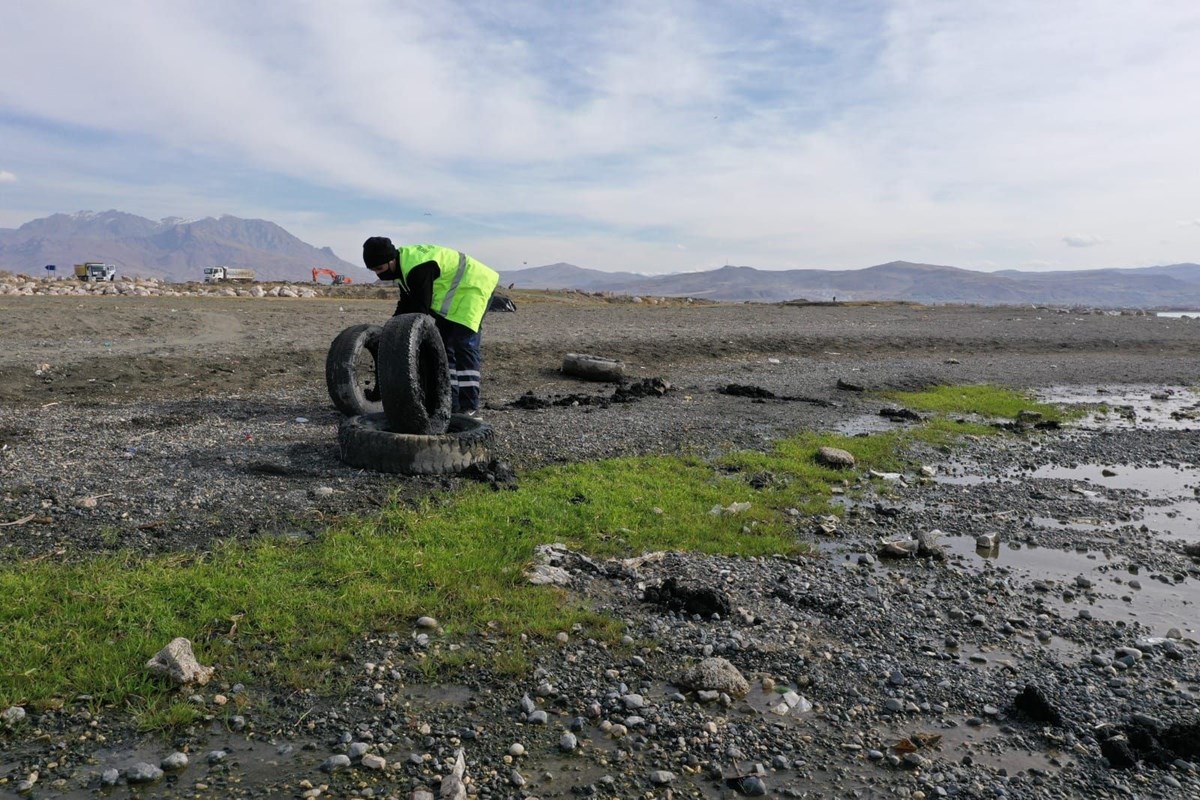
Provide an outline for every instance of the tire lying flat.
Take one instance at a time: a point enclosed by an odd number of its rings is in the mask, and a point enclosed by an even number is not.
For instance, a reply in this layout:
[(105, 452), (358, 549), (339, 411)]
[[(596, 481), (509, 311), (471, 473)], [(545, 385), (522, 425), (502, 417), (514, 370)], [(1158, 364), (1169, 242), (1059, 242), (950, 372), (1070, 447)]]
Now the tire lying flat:
[(457, 472), (488, 460), (488, 445), (494, 434), (492, 427), (475, 418), (457, 414), (450, 416), (447, 433), (438, 435), (416, 435), (390, 431), (390, 420), (385, 413), (346, 417), (340, 424), (338, 437), (341, 460), (348, 465), (380, 472), (411, 475), (445, 474)]
[[(346, 328), (333, 341), (327, 355), (325, 368), (328, 393), (337, 410), (347, 416), (377, 413), (383, 413), (383, 408), (377, 380), (377, 357), (381, 325), (361, 324)], [(370, 356), (369, 370), (362, 355), (365, 350)]]
[(382, 405), (393, 432), (417, 435), (437, 435), (446, 432), (450, 420), (452, 399), (447, 357), (441, 337), (433, 319), (427, 315), (415, 313), (396, 315), (384, 325), (380, 334), (376, 368)]
[(561, 370), (564, 374), (592, 381), (619, 382), (624, 378), (624, 365), (622, 361), (596, 356), (584, 354), (568, 353), (564, 358)]

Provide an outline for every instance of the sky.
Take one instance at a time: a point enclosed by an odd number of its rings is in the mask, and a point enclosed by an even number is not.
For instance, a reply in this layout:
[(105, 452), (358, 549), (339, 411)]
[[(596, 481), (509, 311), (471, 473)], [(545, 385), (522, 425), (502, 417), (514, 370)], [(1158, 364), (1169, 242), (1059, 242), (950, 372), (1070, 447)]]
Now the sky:
[(658, 274), (743, 265), (766, 269), (856, 269), (899, 259), (988, 271), (1132, 267), (1200, 261), (1200, 7), (1196, 0), (729, 0), (565, 0), (538, 2), (499, 0), (294, 0), (253, 3), (229, 0), (7, 0), (0, 29), (0, 228), (53, 214), (114, 209), (154, 219), (230, 215), (270, 220), (307, 242), (359, 265), (362, 240), (373, 235), (453, 246), (503, 271), (564, 261), (592, 269)]

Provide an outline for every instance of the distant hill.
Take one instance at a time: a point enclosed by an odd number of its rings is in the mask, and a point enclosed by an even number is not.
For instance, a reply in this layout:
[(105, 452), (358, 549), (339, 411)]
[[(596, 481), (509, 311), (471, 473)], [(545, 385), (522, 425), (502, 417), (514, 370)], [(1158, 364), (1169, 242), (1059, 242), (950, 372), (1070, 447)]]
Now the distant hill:
[(503, 271), (501, 281), (519, 288), (572, 289), (654, 296), (687, 296), (711, 300), (777, 302), (800, 299), (816, 301), (891, 300), (936, 304), (958, 303), (988, 305), (1036, 304), (1109, 308), (1149, 308), (1200, 309), (1200, 265), (1190, 263), (1140, 268), (1045, 272), (1004, 271), (987, 273), (953, 267), (897, 261), (857, 270), (761, 270), (744, 266), (725, 266), (715, 270), (659, 276), (604, 272), (561, 263), (542, 267)]
[[(987, 273), (946, 266), (896, 261), (857, 270), (767, 270), (727, 265), (715, 270), (654, 276), (589, 269), (562, 263), (501, 272), (501, 285), (540, 289), (572, 289), (652, 296), (687, 296), (710, 300), (776, 302), (805, 299), (812, 301), (894, 300), (934, 304), (959, 303), (989, 305), (1019, 304), (1191, 310), (1200, 309), (1200, 264), (1187, 263), (1138, 268), (1043, 272), (1007, 270)], [(60, 275), (68, 274), (74, 262), (101, 261), (117, 265), (118, 274), (160, 278), (175, 282), (202, 279), (204, 267), (223, 265), (255, 269), (260, 280), (310, 280), (312, 268), (328, 268), (352, 277), (355, 283), (374, 282), (375, 276), (360, 266), (338, 258), (330, 248), (310, 246), (271, 221), (224, 216), (190, 220), (171, 217), (156, 221), (114, 210), (53, 215), (28, 222), (16, 229), (0, 229), (0, 270), (43, 276), (45, 264), (56, 264)]]
[(117, 265), (118, 274), (161, 278), (175, 282), (202, 279), (204, 267), (222, 265), (255, 269), (259, 280), (310, 280), (312, 267), (329, 268), (352, 277), (356, 282), (374, 280), (374, 276), (362, 268), (338, 258), (329, 247), (316, 249), (270, 221), (225, 216), (191, 220), (168, 217), (157, 222), (124, 212), (113, 210), (97, 213), (86, 211), (70, 214), (56, 214), (29, 222), (16, 229), (0, 229), (0, 270), (43, 276), (45, 264), (57, 264), (59, 274), (68, 274), (74, 262), (101, 261)]

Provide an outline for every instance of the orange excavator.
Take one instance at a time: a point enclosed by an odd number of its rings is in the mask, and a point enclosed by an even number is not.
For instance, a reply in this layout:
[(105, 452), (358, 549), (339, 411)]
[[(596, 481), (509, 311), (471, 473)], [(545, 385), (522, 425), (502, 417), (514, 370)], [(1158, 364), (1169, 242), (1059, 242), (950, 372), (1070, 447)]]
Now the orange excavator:
[(332, 280), (332, 285), (347, 285), (353, 282), (350, 277), (340, 274), (331, 269), (325, 268), (312, 268), (312, 282), (319, 283), (318, 278), (323, 275), (328, 277)]

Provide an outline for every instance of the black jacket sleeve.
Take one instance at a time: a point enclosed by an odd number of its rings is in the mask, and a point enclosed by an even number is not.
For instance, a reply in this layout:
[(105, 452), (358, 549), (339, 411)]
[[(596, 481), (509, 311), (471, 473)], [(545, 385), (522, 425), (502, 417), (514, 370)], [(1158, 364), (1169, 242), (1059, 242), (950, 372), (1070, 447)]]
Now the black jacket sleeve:
[(440, 269), (435, 260), (416, 265), (409, 273), (407, 280), (407, 291), (401, 289), (399, 301), (394, 314), (413, 313), (433, 314), (432, 303), (432, 286), (434, 281), (440, 274)]

